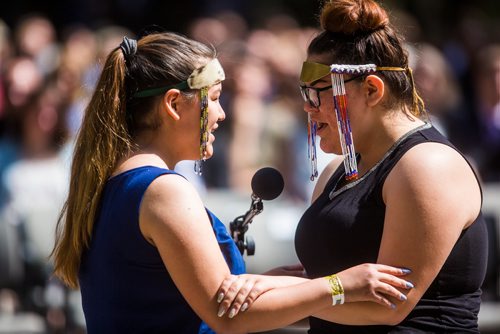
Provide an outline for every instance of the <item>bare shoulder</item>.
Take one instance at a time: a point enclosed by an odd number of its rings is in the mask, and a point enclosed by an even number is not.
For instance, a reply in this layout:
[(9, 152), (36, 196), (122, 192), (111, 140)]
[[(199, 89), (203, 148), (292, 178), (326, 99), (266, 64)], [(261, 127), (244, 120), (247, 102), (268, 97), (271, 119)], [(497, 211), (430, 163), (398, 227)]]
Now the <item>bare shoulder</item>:
[(177, 174), (165, 174), (156, 178), (150, 185), (146, 191), (145, 197), (147, 196), (149, 200), (154, 199), (167, 201), (170, 199), (175, 199), (176, 201), (189, 200), (195, 200), (193, 201), (201, 200), (194, 186), (187, 180), (183, 177)]
[(428, 181), (437, 182), (448, 182), (450, 179), (456, 181), (456, 178), (471, 180), (477, 185), (477, 180), (470, 166), (462, 155), (450, 146), (439, 143), (430, 142), (420, 144), (415, 146), (406, 152), (394, 168), (394, 176), (404, 176), (408, 181), (413, 182), (418, 181), (419, 183)]
[(174, 174), (168, 174), (157, 177), (147, 189), (141, 204), (140, 215), (140, 223), (143, 234), (148, 235), (154, 226), (161, 225), (170, 229), (177, 228), (176, 225), (182, 226), (186, 226), (207, 218), (202, 201), (194, 186), (181, 176)]
[(406, 152), (390, 173), (384, 185), (383, 195), (385, 200), (391, 196), (391, 192), (413, 200), (418, 205), (423, 206), (427, 205), (432, 206), (440, 205), (443, 209), (448, 208), (463, 211), (462, 214), (472, 219), (476, 217), (479, 212), (481, 204), (481, 195), (479, 183), (472, 169), (463, 156), (453, 148), (440, 143), (429, 142), (417, 145)]

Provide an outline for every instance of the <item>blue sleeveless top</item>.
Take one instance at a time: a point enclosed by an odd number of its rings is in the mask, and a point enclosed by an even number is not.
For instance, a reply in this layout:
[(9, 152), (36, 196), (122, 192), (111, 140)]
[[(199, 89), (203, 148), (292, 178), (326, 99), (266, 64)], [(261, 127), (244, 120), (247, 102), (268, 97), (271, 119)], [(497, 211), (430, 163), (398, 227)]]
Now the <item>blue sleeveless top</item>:
[[(103, 191), (100, 210), (97, 216), (89, 249), (83, 254), (79, 275), (79, 280), (88, 334), (103, 333), (179, 333), (214, 333), (201, 320), (190, 307), (174, 284), (156, 248), (143, 237), (139, 227), (139, 210), (144, 193), (153, 180), (164, 174), (178, 174), (173, 171), (151, 166), (145, 166), (130, 170), (109, 179)], [(232, 274), (240, 274), (245, 272), (245, 265), (241, 254), (221, 221), (207, 209), (217, 240)]]

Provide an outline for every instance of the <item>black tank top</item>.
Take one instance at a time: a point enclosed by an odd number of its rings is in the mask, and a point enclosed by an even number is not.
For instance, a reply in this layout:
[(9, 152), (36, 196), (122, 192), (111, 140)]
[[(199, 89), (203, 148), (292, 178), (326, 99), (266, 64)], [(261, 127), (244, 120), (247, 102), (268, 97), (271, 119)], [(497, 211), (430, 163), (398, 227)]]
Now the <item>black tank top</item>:
[[(359, 264), (377, 261), (384, 223), (385, 207), (382, 197), (382, 190), (386, 177), (402, 156), (411, 148), (421, 143), (436, 142), (455, 147), (434, 128), (427, 124), (409, 132), (396, 142), (377, 165), (359, 179), (337, 189), (337, 184), (344, 176), (343, 164), (338, 168), (330, 179), (323, 192), (304, 214), (298, 225), (295, 238), (295, 245), (297, 254), (311, 279), (338, 272)], [(479, 311), (481, 294), (481, 286), (485, 276), (487, 261), (487, 232), (484, 220), (480, 213), (475, 222), (463, 231), (441, 270), (424, 295), (406, 319), (397, 326), (347, 326), (337, 324), (310, 317), (310, 334), (327, 333), (413, 333), (417, 332), (436, 333), (478, 333), (477, 315)]]

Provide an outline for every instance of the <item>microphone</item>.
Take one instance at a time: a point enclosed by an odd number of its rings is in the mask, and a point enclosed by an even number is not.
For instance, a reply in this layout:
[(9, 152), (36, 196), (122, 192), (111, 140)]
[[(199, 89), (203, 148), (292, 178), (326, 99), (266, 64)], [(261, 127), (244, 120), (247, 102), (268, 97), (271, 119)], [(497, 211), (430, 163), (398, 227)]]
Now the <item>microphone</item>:
[(281, 193), (284, 187), (284, 181), (282, 176), (280, 172), (274, 168), (268, 167), (264, 167), (257, 171), (252, 178), (251, 185), (253, 193), (255, 196), (263, 200), (272, 200), (278, 197)]
[(263, 204), (262, 200), (272, 200), (278, 197), (281, 193), (284, 187), (284, 181), (280, 172), (273, 168), (269, 167), (265, 167), (258, 170), (251, 179), (252, 194), (251, 198), (252, 200), (250, 208), (245, 214), (236, 218), (230, 224), (230, 233), (240, 252), (243, 255), (246, 249), (248, 255), (254, 255), (255, 251), (255, 244), (252, 237), (248, 236), (246, 239), (244, 235), (248, 229), (249, 225), (255, 216), (259, 214), (263, 211)]

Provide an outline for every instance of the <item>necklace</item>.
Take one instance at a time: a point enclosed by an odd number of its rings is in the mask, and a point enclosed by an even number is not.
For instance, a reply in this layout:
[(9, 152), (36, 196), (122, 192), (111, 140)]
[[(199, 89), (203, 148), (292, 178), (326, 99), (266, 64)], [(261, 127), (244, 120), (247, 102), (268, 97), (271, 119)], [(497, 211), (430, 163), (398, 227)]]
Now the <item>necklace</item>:
[[(389, 156), (403, 141), (413, 134), (417, 132), (431, 127), (432, 125), (430, 123), (426, 123), (413, 129), (409, 131), (399, 138), (384, 155), (381, 160), (378, 161), (372, 168), (361, 177), (354, 181), (347, 184), (336, 190), (337, 186), (341, 179), (337, 180), (333, 188), (329, 194), (329, 199), (331, 200), (339, 194), (353, 187), (359, 183), (376, 170)], [(345, 176), (343, 175), (340, 177), (342, 178)]]

